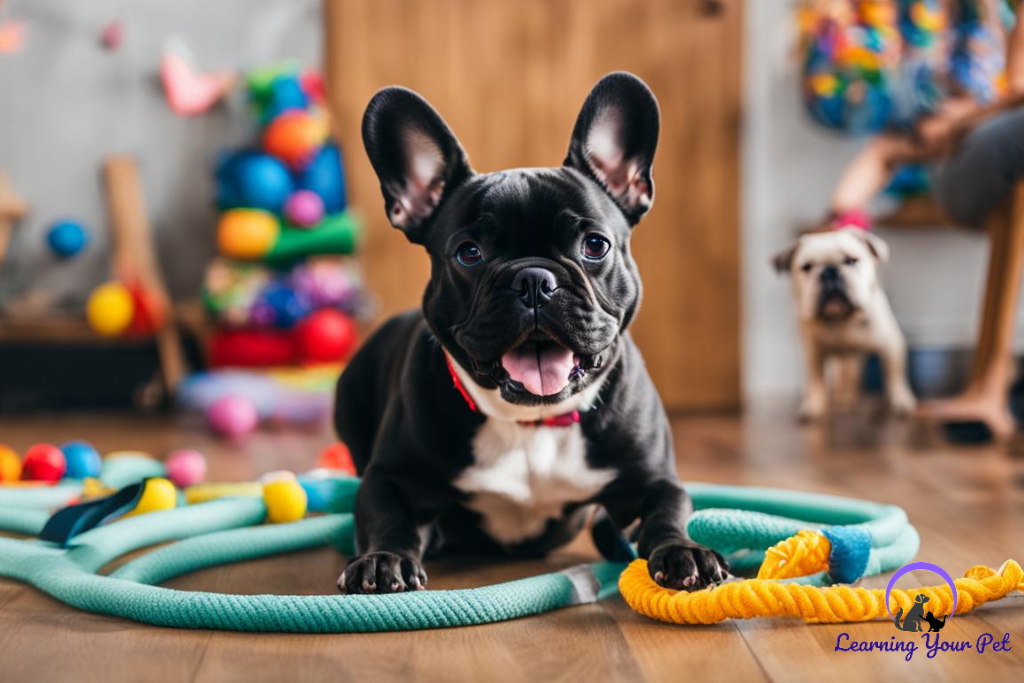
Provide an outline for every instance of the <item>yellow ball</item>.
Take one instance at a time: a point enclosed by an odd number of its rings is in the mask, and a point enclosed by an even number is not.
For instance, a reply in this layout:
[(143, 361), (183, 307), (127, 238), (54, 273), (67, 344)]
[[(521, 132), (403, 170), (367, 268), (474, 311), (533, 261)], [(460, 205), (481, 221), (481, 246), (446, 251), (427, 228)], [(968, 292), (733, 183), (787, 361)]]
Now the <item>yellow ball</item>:
[(272, 523), (287, 523), (301, 520), (305, 515), (308, 503), (305, 491), (296, 480), (277, 480), (264, 484), (263, 495), (267, 510), (267, 520)]
[(257, 497), (263, 495), (263, 487), (258, 483), (251, 482), (247, 483), (201, 484), (189, 487), (185, 492), (187, 503), (191, 505), (216, 500), (221, 498), (238, 497)]
[(108, 496), (117, 491), (106, 486), (98, 478), (87, 478), (82, 481), (82, 498), (86, 500), (91, 500)]
[(22, 467), (21, 461), (17, 453), (6, 445), (0, 444), (0, 482), (7, 483), (19, 481), (21, 477)]
[(239, 260), (258, 260), (265, 256), (276, 243), (280, 229), (277, 219), (269, 212), (256, 209), (233, 209), (222, 213), (218, 227), (217, 238), (219, 251), (225, 256)]
[(135, 306), (129, 289), (119, 282), (108, 282), (95, 289), (90, 296), (87, 303), (86, 314), (88, 323), (95, 332), (103, 336), (115, 337), (127, 330), (133, 319)]
[(168, 479), (157, 477), (146, 480), (141, 497), (134, 510), (124, 515), (125, 518), (159, 511), (174, 509), (178, 502), (178, 493), (176, 488)]

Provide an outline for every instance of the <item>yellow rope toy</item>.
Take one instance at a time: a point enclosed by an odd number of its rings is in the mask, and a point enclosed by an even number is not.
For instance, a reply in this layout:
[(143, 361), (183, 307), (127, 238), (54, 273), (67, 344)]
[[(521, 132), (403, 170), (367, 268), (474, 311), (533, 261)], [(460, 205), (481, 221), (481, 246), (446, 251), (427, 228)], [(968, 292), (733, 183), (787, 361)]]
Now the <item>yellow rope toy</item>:
[[(885, 605), (885, 590), (846, 586), (818, 587), (780, 581), (784, 579), (806, 576), (827, 570), (831, 544), (825, 535), (816, 531), (802, 531), (768, 549), (756, 579), (734, 581), (691, 593), (676, 591), (658, 586), (650, 577), (645, 560), (633, 560), (618, 580), (620, 592), (631, 608), (649, 618), (676, 624), (714, 624), (729, 618), (742, 619), (761, 617), (799, 617), (810, 623), (862, 622), (890, 616)], [(1007, 560), (997, 571), (981, 565), (969, 569), (963, 578), (956, 579), (957, 599), (956, 614), (961, 614), (985, 603), (1003, 598), (1015, 590), (1024, 591), (1024, 570), (1015, 560)], [(923, 594), (929, 598), (929, 606), (937, 614), (948, 614), (953, 608), (952, 591), (946, 586), (905, 590), (893, 589), (890, 594), (893, 614), (900, 608), (909, 611), (916, 595)]]

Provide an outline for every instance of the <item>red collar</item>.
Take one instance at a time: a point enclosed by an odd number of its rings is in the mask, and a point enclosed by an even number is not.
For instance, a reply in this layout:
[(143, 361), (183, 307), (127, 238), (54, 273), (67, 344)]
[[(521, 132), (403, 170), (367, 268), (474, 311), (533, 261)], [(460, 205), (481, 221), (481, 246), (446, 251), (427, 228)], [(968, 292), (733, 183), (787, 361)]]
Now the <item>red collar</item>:
[(872, 220), (869, 214), (862, 210), (858, 209), (853, 209), (837, 214), (833, 215), (830, 227), (834, 230), (838, 230), (846, 228), (854, 228), (870, 232), (872, 225)]
[[(521, 425), (538, 427), (542, 426), (551, 427), (568, 427), (580, 421), (580, 412), (575, 410), (570, 412), (537, 420), (520, 420), (516, 422)], [(472, 412), (479, 412), (477, 405), (461, 381), (448, 354), (444, 352), (447, 368), (454, 385)]]

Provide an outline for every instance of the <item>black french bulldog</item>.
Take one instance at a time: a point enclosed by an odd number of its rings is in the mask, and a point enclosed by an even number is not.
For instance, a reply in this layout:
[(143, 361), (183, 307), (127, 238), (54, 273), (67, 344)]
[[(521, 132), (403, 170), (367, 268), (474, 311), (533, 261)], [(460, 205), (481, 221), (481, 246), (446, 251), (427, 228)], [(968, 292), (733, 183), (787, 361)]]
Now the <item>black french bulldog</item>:
[(363, 479), (356, 506), (358, 552), (338, 581), (348, 593), (387, 593), (424, 588), (428, 580), (420, 562), (426, 549), (438, 547), (464, 552), (539, 555), (568, 542), (581, 530), (588, 507), (598, 503), (620, 530), (640, 521), (634, 537), (654, 579), (663, 586), (694, 591), (727, 578), (727, 565), (720, 555), (689, 540), (686, 525), (692, 506), (677, 477), (670, 426), (640, 354), (627, 330), (640, 303), (641, 283), (630, 250), (631, 230), (653, 204), (652, 164), (661, 124), (656, 99), (644, 83), (629, 73), (610, 73), (593, 88), (578, 117), (563, 166), (478, 174), (442, 117), (416, 93), (396, 86), (382, 90), (369, 102), (363, 122), (364, 146), (381, 183), (388, 220), (430, 254), (432, 270), (421, 310), (394, 317), (366, 342), (338, 381), (335, 423)]

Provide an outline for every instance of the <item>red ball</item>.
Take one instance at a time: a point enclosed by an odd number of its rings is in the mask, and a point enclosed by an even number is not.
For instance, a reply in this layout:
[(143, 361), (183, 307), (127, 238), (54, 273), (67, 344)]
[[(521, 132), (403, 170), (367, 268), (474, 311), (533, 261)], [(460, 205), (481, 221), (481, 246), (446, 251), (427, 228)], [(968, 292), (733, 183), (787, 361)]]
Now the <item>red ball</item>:
[(63, 452), (54, 445), (42, 443), (32, 446), (26, 453), (23, 461), (22, 480), (35, 481), (55, 482), (60, 480), (66, 472), (66, 461)]
[(296, 349), (300, 362), (314, 363), (319, 362), (334, 362), (344, 360), (354, 348), (356, 340), (356, 326), (353, 320), (342, 312), (332, 309), (321, 309), (301, 321), (295, 331)]
[(127, 287), (134, 304), (134, 314), (128, 329), (128, 333), (135, 336), (144, 337), (152, 336), (159, 329), (163, 327), (165, 320), (165, 311), (159, 298), (151, 292), (142, 287), (139, 282), (128, 282)]
[(348, 448), (343, 442), (338, 442), (324, 448), (321, 452), (318, 461), (318, 467), (331, 470), (341, 471), (353, 477), (357, 475), (356, 468)]

